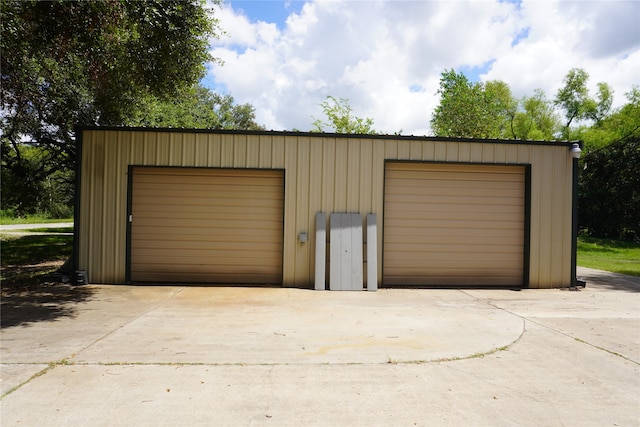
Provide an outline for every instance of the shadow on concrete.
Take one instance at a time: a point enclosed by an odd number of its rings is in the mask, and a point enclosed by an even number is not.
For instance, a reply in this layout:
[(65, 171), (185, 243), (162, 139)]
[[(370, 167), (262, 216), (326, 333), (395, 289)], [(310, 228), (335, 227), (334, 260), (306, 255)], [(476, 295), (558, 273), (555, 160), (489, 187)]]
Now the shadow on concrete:
[(77, 304), (85, 302), (91, 298), (95, 291), (88, 287), (74, 285), (62, 283), (46, 283), (35, 286), (31, 286), (27, 289), (15, 290), (3, 289), (0, 311), (0, 328), (4, 329), (44, 321), (50, 321), (65, 317), (75, 317), (77, 310)]
[(640, 292), (640, 277), (591, 269), (583, 268), (579, 268), (577, 276), (579, 280), (585, 280), (587, 288), (598, 288), (630, 292)]

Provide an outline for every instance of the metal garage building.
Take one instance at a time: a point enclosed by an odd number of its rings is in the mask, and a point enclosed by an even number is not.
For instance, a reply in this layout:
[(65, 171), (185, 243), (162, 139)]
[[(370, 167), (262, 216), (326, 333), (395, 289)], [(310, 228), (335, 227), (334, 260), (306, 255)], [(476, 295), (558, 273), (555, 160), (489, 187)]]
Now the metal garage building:
[[(254, 132), (117, 128), (79, 128), (78, 133), (78, 190), (76, 218), (76, 265), (92, 283), (191, 283), (264, 284), (324, 289), (326, 283), (314, 283), (319, 276), (329, 281), (330, 258), (320, 253), (332, 243), (316, 242), (316, 229), (331, 229), (331, 213), (352, 213), (365, 228), (367, 215), (375, 214), (377, 226), (362, 234), (359, 250), (376, 241), (359, 267), (369, 287), (381, 286), (562, 287), (575, 284), (576, 162), (572, 155), (572, 143), (560, 142), (458, 139), (430, 137), (351, 135), (286, 132)], [(316, 223), (317, 213), (326, 213), (326, 224)], [(367, 264), (374, 268), (367, 279)]]

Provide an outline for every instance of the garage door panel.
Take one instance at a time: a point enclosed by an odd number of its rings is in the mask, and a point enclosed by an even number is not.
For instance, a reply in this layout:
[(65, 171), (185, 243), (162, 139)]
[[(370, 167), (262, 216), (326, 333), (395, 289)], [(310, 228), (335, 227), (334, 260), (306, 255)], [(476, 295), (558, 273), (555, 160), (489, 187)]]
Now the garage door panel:
[[(499, 171), (498, 169), (488, 170), (485, 166), (493, 166), (488, 164), (480, 165), (471, 165), (467, 164), (464, 171), (457, 170), (455, 171), (450, 168), (452, 163), (440, 165), (430, 164), (430, 180), (439, 180), (451, 182), (464, 181), (464, 174), (472, 174), (479, 175), (474, 179), (477, 181), (502, 181), (502, 176), (519, 174), (513, 170), (504, 169)], [(418, 179), (423, 179), (424, 168), (419, 163), (407, 164), (392, 164), (388, 163), (385, 171), (389, 174), (400, 172), (399, 179), (403, 179), (411, 181)]]
[(233, 206), (243, 205), (244, 201), (249, 198), (253, 200), (257, 200), (273, 202), (275, 200), (282, 200), (271, 196), (276, 196), (276, 194), (256, 189), (242, 191), (238, 190), (236, 191), (226, 188), (222, 191), (218, 188), (209, 188), (198, 191), (187, 188), (180, 190), (173, 190), (169, 191), (163, 188), (157, 188), (152, 191), (139, 187), (134, 187), (133, 192), (144, 193), (144, 199), (142, 201), (153, 204), (154, 203), (158, 204), (169, 197), (174, 199), (178, 202), (184, 200), (193, 202), (197, 205), (211, 205), (212, 200), (208, 197), (212, 193), (216, 193), (221, 200), (224, 200), (226, 205)]
[(136, 219), (144, 223), (144, 225), (150, 224), (154, 221), (163, 220), (171, 221), (178, 225), (189, 226), (190, 223), (199, 224), (216, 224), (220, 221), (229, 221), (232, 215), (234, 220), (248, 222), (255, 221), (256, 216), (263, 216), (265, 223), (279, 224), (282, 211), (277, 210), (263, 213), (261, 209), (251, 211), (247, 210), (239, 211), (222, 207), (220, 211), (214, 210), (207, 212), (177, 212), (173, 211), (165, 212), (159, 211), (152, 214), (136, 214)]
[(465, 190), (470, 179), (475, 182), (475, 186), (479, 188), (496, 189), (506, 189), (510, 188), (510, 183), (519, 180), (507, 175), (481, 176), (477, 175), (482, 172), (474, 173), (449, 174), (441, 176), (435, 176), (431, 173), (415, 173), (408, 177), (400, 170), (392, 170), (387, 174), (397, 180), (405, 189), (404, 193), (412, 189), (427, 190), (419, 184), (425, 180), (436, 183), (438, 188), (449, 189), (452, 191)]
[[(171, 179), (169, 177), (176, 176), (180, 179), (187, 179), (192, 176), (210, 176), (212, 168), (195, 168), (173, 167), (141, 167), (137, 168), (136, 174), (142, 179), (149, 176), (158, 176), (162, 179)], [(234, 178), (249, 177), (258, 177), (262, 179), (279, 179), (278, 174), (282, 172), (278, 170), (258, 169), (240, 169), (226, 168), (224, 169), (215, 169), (215, 173), (217, 177), (230, 177)], [(264, 175), (270, 171), (277, 172), (273, 175)]]
[[(466, 241), (476, 241), (480, 240), (484, 243), (489, 243), (503, 239), (508, 239), (509, 241), (520, 240), (517, 236), (511, 236), (507, 234), (498, 234), (495, 230), (484, 227), (480, 229), (476, 228), (447, 227), (433, 228), (427, 233), (420, 234), (416, 232), (414, 227), (406, 226), (404, 227), (400, 224), (394, 227), (394, 233), (387, 235), (385, 241), (390, 240), (394, 240), (411, 242), (413, 237), (417, 241), (426, 241), (433, 238), (436, 242), (442, 242), (447, 241), (452, 238), (460, 238)], [(521, 229), (521, 225), (515, 228)]]
[(386, 216), (391, 217), (398, 216), (402, 217), (409, 212), (415, 212), (415, 214), (421, 216), (425, 213), (430, 212), (450, 212), (454, 211), (467, 212), (471, 209), (475, 212), (500, 213), (505, 213), (517, 215), (523, 213), (523, 206), (513, 201), (513, 199), (491, 200), (491, 203), (477, 203), (477, 204), (458, 202), (451, 198), (443, 200), (432, 198), (433, 203), (412, 203), (410, 199), (401, 200), (395, 199), (388, 200), (391, 204), (401, 202), (406, 203), (406, 207), (401, 211), (390, 210)]
[[(387, 243), (404, 243), (408, 247), (411, 245), (427, 245), (432, 246), (445, 243), (457, 245), (477, 244), (477, 240), (470, 238), (470, 236), (462, 234), (455, 234), (448, 235), (444, 234), (431, 234), (422, 236), (415, 233), (411, 233), (411, 229), (406, 229), (402, 234), (390, 236)], [(518, 244), (520, 240), (512, 236), (495, 236), (495, 233), (487, 232), (483, 234), (477, 233), (474, 237), (487, 239), (483, 245), (488, 247), (504, 245), (510, 248)], [(463, 230), (454, 230), (459, 233)]]
[(411, 163), (387, 163), (385, 181), (383, 280), (384, 285), (500, 285), (517, 286), (523, 283), (525, 211), (524, 196), (525, 180), (524, 167), (517, 166)]
[[(279, 193), (275, 191), (264, 183), (254, 186), (252, 182), (250, 188), (245, 185), (237, 185), (233, 186), (227, 185), (209, 185), (193, 186), (188, 183), (183, 183), (171, 185), (158, 183), (155, 185), (136, 185), (136, 188), (144, 192), (149, 197), (157, 196), (162, 197), (168, 194), (179, 197), (195, 197), (211, 191), (218, 191), (224, 198), (232, 198), (236, 195), (254, 195), (259, 196), (262, 194), (270, 194), (275, 195)], [(250, 183), (250, 180), (243, 181)], [(201, 179), (204, 177), (198, 177)]]
[(136, 259), (136, 268), (132, 271), (153, 271), (157, 272), (168, 271), (180, 271), (181, 268), (188, 267), (189, 271), (184, 274), (196, 271), (204, 272), (211, 271), (210, 264), (215, 263), (219, 271), (227, 269), (225, 273), (241, 271), (266, 271), (277, 272), (276, 268), (269, 269), (268, 267), (272, 264), (270, 258), (253, 258), (251, 264), (238, 264), (233, 253), (228, 251), (224, 257), (198, 256), (172, 256), (172, 262), (158, 262), (158, 257), (148, 257), (144, 256)]
[(271, 170), (259, 171), (204, 169), (149, 168), (133, 169), (130, 275), (132, 281), (160, 282), (165, 281), (225, 283), (282, 283), (282, 254), (284, 179), (284, 172)]
[[(136, 184), (140, 186), (146, 186), (151, 188), (158, 184), (161, 184), (170, 188), (177, 188), (181, 185), (185, 184), (191, 186), (195, 189), (214, 186), (221, 186), (233, 188), (243, 186), (243, 182), (255, 180), (261, 173), (250, 176), (244, 175), (239, 171), (234, 171), (228, 174), (218, 174), (218, 178), (216, 182), (203, 182), (201, 178), (207, 174), (193, 175), (185, 175), (160, 173), (158, 174), (144, 171), (137, 174), (138, 178)], [(253, 184), (253, 186), (260, 187), (270, 187), (277, 184), (279, 180), (277, 177), (269, 177), (263, 176), (260, 181)]]
[(477, 230), (480, 228), (496, 231), (502, 230), (515, 229), (521, 230), (523, 222), (506, 222), (498, 220), (474, 221), (466, 221), (463, 219), (456, 221), (450, 220), (449, 218), (435, 217), (431, 219), (417, 219), (409, 217), (407, 220), (413, 220), (415, 225), (409, 226), (402, 225), (404, 221), (399, 218), (393, 219), (388, 223), (385, 222), (385, 226), (391, 226), (396, 225), (401, 228), (413, 228), (415, 234), (417, 233), (416, 229), (421, 227), (424, 228), (439, 228), (441, 223), (446, 223), (446, 225), (442, 225), (443, 228), (459, 228), (462, 230)]
[(239, 228), (235, 229), (231, 228), (225, 230), (212, 228), (176, 229), (169, 230), (165, 227), (166, 233), (162, 234), (155, 232), (151, 228), (142, 233), (136, 233), (136, 239), (132, 242), (131, 247), (152, 247), (161, 244), (168, 248), (178, 247), (181, 245), (191, 247), (190, 242), (195, 245), (208, 242), (218, 245), (228, 247), (237, 243), (245, 244), (250, 243), (260, 244), (268, 243), (278, 246), (281, 239), (278, 233), (278, 229), (274, 228), (269, 234), (257, 229), (255, 232)]
[[(270, 242), (261, 243), (249, 242), (239, 242), (231, 244), (222, 244), (218, 242), (190, 242), (178, 241), (167, 244), (170, 248), (163, 245), (150, 247), (141, 245), (137, 245), (133, 248), (144, 252), (144, 255), (137, 255), (133, 260), (145, 258), (155, 259), (170, 258), (175, 259), (189, 257), (200, 257), (220, 259), (236, 252), (257, 251), (270, 251), (277, 250), (277, 245)], [(251, 262), (257, 258), (253, 257)], [(234, 258), (238, 255), (234, 253)]]
[(244, 271), (235, 273), (219, 274), (212, 275), (211, 272), (198, 273), (194, 272), (187, 275), (178, 272), (170, 271), (164, 272), (144, 272), (138, 273), (145, 276), (145, 282), (152, 283), (164, 283), (168, 282), (175, 283), (223, 283), (226, 285), (243, 284), (245, 283), (271, 285), (277, 282), (281, 276), (280, 274), (274, 274), (270, 276), (266, 275), (262, 272), (254, 273)]
[[(486, 262), (494, 264), (500, 262), (495, 260), (495, 255), (502, 254), (522, 254), (524, 251), (514, 251), (511, 245), (479, 245), (465, 244), (461, 245), (454, 243), (448, 244), (440, 243), (436, 243), (428, 247), (431, 252), (424, 251), (425, 246), (420, 244), (406, 244), (407, 251), (398, 251), (389, 254), (388, 260), (396, 260), (405, 263), (409, 266), (415, 261), (421, 263), (450, 261), (459, 266), (464, 263), (464, 267), (477, 261), (482, 263)], [(466, 251), (459, 250), (463, 245)]]
[[(243, 206), (245, 203), (243, 197), (226, 197), (222, 194), (212, 191), (208, 191), (193, 197), (185, 197), (186, 192), (179, 195), (172, 195), (168, 193), (163, 194), (153, 197), (141, 197), (138, 201), (143, 209), (154, 212), (155, 208), (164, 206), (165, 209), (170, 209), (164, 202), (168, 197), (175, 201), (174, 209), (178, 210), (183, 206), (185, 201), (189, 202), (190, 206), (201, 207), (204, 209), (216, 207), (222, 207), (226, 206), (232, 208)], [(262, 207), (266, 209), (278, 207), (282, 204), (282, 199), (278, 199), (274, 197), (268, 197), (269, 195), (264, 193), (260, 193), (259, 197), (252, 197), (254, 208)], [(218, 198), (218, 202), (210, 199), (210, 194), (216, 194)], [(135, 192), (140, 190), (134, 187)]]
[[(140, 203), (147, 203), (146, 205), (140, 207), (137, 212), (137, 216), (148, 217), (153, 217), (170, 215), (172, 214), (178, 218), (182, 217), (186, 218), (191, 217), (211, 217), (211, 215), (224, 216), (237, 213), (239, 204), (219, 204), (217, 205), (213, 202), (207, 203), (191, 204), (189, 212), (185, 212), (183, 207), (178, 205), (169, 205), (159, 202), (149, 203), (141, 199)], [(277, 220), (281, 219), (282, 213), (282, 201), (266, 200), (254, 200), (254, 206), (243, 211), (253, 215), (259, 213), (269, 220)]]
[[(144, 240), (149, 245), (157, 245), (163, 242), (173, 242), (168, 245), (175, 246), (181, 244), (189, 246), (192, 241), (195, 245), (199, 242), (211, 242), (211, 238), (207, 234), (210, 229), (194, 228), (193, 229), (173, 230), (167, 230), (166, 228), (164, 233), (159, 235), (157, 232), (150, 231), (146, 233), (137, 233), (138, 241), (132, 242), (132, 247), (137, 247), (139, 241)], [(224, 238), (228, 240), (233, 239), (234, 242), (263, 243), (271, 243), (275, 241), (273, 235), (263, 233), (259, 234), (241, 234), (233, 229), (227, 229), (217, 231), (218, 238), (222, 240)], [(221, 243), (226, 246), (226, 241)], [(275, 227), (274, 231), (279, 231)], [(275, 246), (279, 243), (273, 243)]]
[(267, 221), (264, 223), (256, 223), (255, 216), (252, 218), (247, 212), (237, 214), (238, 218), (220, 218), (222, 219), (196, 217), (164, 218), (160, 217), (154, 218), (142, 218), (136, 215), (135, 219), (139, 222), (144, 222), (144, 226), (140, 226), (140, 231), (146, 228), (153, 229), (159, 226), (165, 227), (185, 228), (198, 227), (202, 229), (229, 228), (236, 228), (249, 233), (264, 230), (268, 230), (270, 226), (277, 227), (281, 222), (271, 221)]
[[(173, 260), (181, 258), (185, 259), (191, 257), (199, 257), (217, 260), (228, 256), (232, 254), (234, 258), (238, 255), (237, 252), (245, 252), (249, 251), (262, 252), (269, 252), (277, 249), (277, 244), (269, 242), (262, 243), (246, 242), (235, 242), (228, 244), (223, 244), (219, 242), (187, 242), (181, 241), (163, 245), (155, 245), (151, 247), (138, 244), (132, 248), (139, 250), (142, 254), (134, 256), (133, 260), (146, 258), (161, 260), (165, 258)], [(253, 257), (248, 263), (261, 257)], [(270, 257), (265, 258), (270, 260)]]
[[(149, 230), (153, 230), (160, 225), (165, 227), (169, 226), (168, 233), (173, 229), (196, 230), (206, 231), (212, 228), (218, 228), (222, 231), (229, 229), (229, 232), (237, 232), (248, 231), (250, 229), (261, 230), (267, 234), (271, 229), (276, 230), (281, 229), (282, 218), (268, 218), (274, 214), (265, 215), (266, 217), (263, 222), (256, 223), (255, 217), (261, 215), (259, 211), (253, 212), (242, 212), (234, 213), (231, 210), (229, 214), (220, 213), (218, 212), (180, 215), (173, 212), (165, 213), (159, 213), (153, 216), (136, 215), (135, 219), (140, 223), (138, 232), (145, 232)], [(280, 216), (283, 212), (279, 212)]]
[[(439, 245), (443, 250), (424, 254), (412, 252), (399, 252), (389, 255), (387, 260), (397, 262), (397, 268), (404, 268), (408, 269), (421, 267), (427, 265), (436, 266), (443, 265), (449, 265), (461, 270), (467, 269), (488, 268), (493, 268), (493, 266), (506, 266), (510, 265), (509, 259), (501, 260), (496, 260), (496, 254), (505, 254), (512, 253), (505, 247), (479, 247), (475, 248), (467, 246), (469, 252), (464, 252), (456, 251), (455, 245)], [(488, 252), (492, 249), (497, 251), (493, 253)]]
[[(147, 282), (213, 283), (236, 284), (273, 284), (275, 280), (279, 278), (282, 273), (274, 270), (269, 273), (261, 266), (246, 266), (242, 268), (237, 268), (232, 271), (212, 273), (208, 267), (195, 265), (191, 267), (188, 275), (176, 268), (180, 265), (165, 265), (149, 264), (147, 265), (142, 265), (136, 273), (145, 276)], [(210, 280), (214, 277), (215, 281)]]
[[(257, 178), (240, 177), (235, 179), (231, 177), (220, 179), (215, 183), (202, 183), (202, 176), (192, 177), (188, 180), (182, 180), (177, 177), (169, 177), (163, 180), (159, 180), (153, 179), (157, 176), (148, 176), (146, 182), (136, 182), (136, 186), (141, 189), (150, 191), (153, 195), (158, 185), (162, 185), (162, 188), (169, 192), (178, 192), (186, 186), (195, 194), (200, 192), (207, 191), (213, 188), (218, 188), (224, 191), (231, 192), (234, 190), (244, 193), (255, 191), (255, 189), (264, 189), (271, 192), (275, 192), (272, 186), (277, 185), (278, 180), (269, 179), (259, 182), (254, 182)], [(247, 188), (244, 184), (251, 181), (251, 187)]]
[[(518, 276), (505, 276), (503, 272), (499, 271), (494, 276), (483, 272), (466, 276), (457, 276), (453, 274), (455, 272), (445, 272), (441, 275), (431, 274), (427, 276), (420, 274), (413, 276), (405, 275), (400, 279), (396, 277), (387, 280), (385, 284), (391, 286), (413, 286), (417, 287), (426, 286), (502, 286), (513, 286), (514, 281), (520, 280)], [(464, 282), (464, 285), (459, 284)]]
[(433, 283), (433, 279), (438, 278), (441, 284), (447, 281), (442, 279), (448, 277), (458, 279), (466, 278), (470, 283), (475, 284), (479, 281), (483, 281), (488, 277), (506, 277), (520, 279), (520, 270), (516, 269), (494, 268), (483, 268), (473, 269), (479, 275), (472, 280), (469, 280), (469, 271), (464, 269), (459, 269), (451, 266), (433, 265), (435, 266), (417, 267), (394, 270), (389, 270), (395, 272), (398, 283), (403, 282), (398, 278), (401, 276), (411, 277), (414, 282), (417, 277), (422, 277), (426, 282)]
[(226, 274), (241, 271), (263, 271), (276, 272), (280, 270), (272, 263), (270, 257), (257, 257), (250, 263), (238, 264), (235, 255), (228, 252), (225, 256), (216, 257), (204, 256), (186, 256), (174, 255), (170, 262), (162, 262), (156, 257), (152, 257), (140, 256), (135, 268), (140, 271), (173, 271), (182, 272), (178, 269), (184, 265), (189, 266), (189, 272), (193, 271), (200, 272), (211, 272), (211, 266), (213, 260), (218, 268), (214, 273), (218, 274), (227, 267), (230, 269), (223, 272)]
[[(512, 188), (502, 189), (485, 189), (479, 188), (475, 190), (471, 188), (456, 188), (452, 189), (436, 188), (419, 188), (414, 191), (410, 191), (406, 189), (404, 191), (388, 195), (390, 202), (398, 202), (415, 201), (415, 198), (420, 196), (427, 197), (433, 197), (435, 201), (443, 203), (459, 203), (472, 205), (484, 203), (483, 199), (491, 197), (490, 203), (500, 204), (506, 201), (510, 201), (515, 197), (519, 196), (521, 190)], [(461, 202), (460, 197), (467, 197)]]

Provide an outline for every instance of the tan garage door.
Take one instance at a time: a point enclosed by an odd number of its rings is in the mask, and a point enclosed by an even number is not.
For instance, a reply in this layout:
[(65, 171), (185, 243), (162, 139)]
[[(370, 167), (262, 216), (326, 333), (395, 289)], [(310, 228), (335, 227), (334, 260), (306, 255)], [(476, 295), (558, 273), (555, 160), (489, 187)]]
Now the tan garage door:
[(282, 284), (282, 258), (284, 175), (282, 171), (135, 167), (132, 173), (131, 204), (130, 279), (135, 282), (182, 282)]
[(385, 173), (383, 285), (452, 286), (519, 286), (523, 285), (524, 267), (525, 203), (525, 166), (515, 166), (409, 163), (387, 163)]

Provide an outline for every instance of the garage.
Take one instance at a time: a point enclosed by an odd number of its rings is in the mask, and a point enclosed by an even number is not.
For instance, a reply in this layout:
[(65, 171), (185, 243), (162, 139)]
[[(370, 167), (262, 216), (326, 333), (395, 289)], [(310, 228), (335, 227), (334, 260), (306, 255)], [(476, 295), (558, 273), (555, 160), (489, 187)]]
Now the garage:
[(527, 271), (525, 257), (528, 228), (526, 176), (528, 168), (517, 165), (503, 165), (415, 162), (387, 162), (385, 166), (384, 218), (383, 284), (387, 286), (526, 286)]
[(349, 215), (362, 230), (351, 242), (351, 250), (364, 253), (350, 266), (354, 278), (362, 277), (366, 290), (384, 287), (464, 287), (549, 288), (575, 286), (577, 219), (577, 141), (516, 141), (393, 135), (353, 135), (268, 131), (89, 127), (78, 129), (78, 144), (74, 266), (91, 283), (118, 284), (178, 283), (271, 285), (311, 289), (332, 289), (330, 232), (332, 215)]
[(130, 170), (129, 213), (129, 252), (128, 273), (130, 282), (213, 283), (238, 284), (282, 284), (284, 171), (274, 170), (231, 169), (132, 166)]

